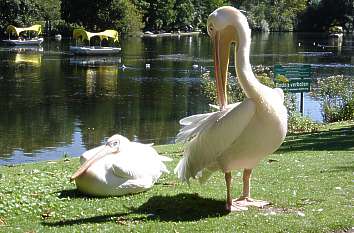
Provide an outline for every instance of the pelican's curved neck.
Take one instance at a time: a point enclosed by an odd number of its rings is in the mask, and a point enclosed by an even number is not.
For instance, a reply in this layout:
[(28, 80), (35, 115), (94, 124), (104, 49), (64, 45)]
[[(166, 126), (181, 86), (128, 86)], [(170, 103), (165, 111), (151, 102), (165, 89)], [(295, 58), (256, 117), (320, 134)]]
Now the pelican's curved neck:
[(245, 26), (243, 22), (238, 22), (236, 26), (238, 30), (237, 29), (238, 39), (238, 43), (235, 49), (235, 58), (236, 72), (241, 86), (243, 90), (248, 98), (254, 98), (258, 99), (261, 93), (260, 93), (259, 89), (262, 85), (255, 76), (252, 70), (249, 58), (250, 54), (251, 37), (251, 33), (247, 21)]

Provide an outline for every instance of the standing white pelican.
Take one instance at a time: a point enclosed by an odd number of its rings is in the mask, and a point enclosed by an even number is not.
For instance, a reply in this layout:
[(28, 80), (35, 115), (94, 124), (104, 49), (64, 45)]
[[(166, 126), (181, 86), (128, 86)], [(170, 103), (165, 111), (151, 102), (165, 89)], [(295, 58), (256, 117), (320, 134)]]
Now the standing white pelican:
[(144, 191), (152, 187), (159, 178), (163, 172), (169, 173), (163, 161), (171, 161), (171, 159), (158, 154), (151, 144), (143, 144), (135, 142), (130, 142), (126, 137), (116, 134), (109, 138), (106, 144), (87, 151), (80, 157), (81, 166), (73, 175), (70, 179), (75, 181), (78, 189), (85, 193), (96, 196), (117, 196)]
[[(220, 111), (204, 114), (200, 114), (184, 118), (179, 122), (184, 126), (177, 136), (177, 140), (187, 141), (182, 158), (175, 169), (175, 172), (182, 181), (187, 181), (191, 178), (198, 178), (200, 182), (204, 183), (213, 171), (220, 170), (224, 172), (227, 190), (226, 210), (231, 211), (246, 210), (249, 205), (260, 207), (270, 203), (251, 199), (250, 193), (250, 180), (252, 169), (258, 164), (261, 159), (277, 150), (285, 138), (287, 130), (287, 111), (283, 104), (284, 98), (282, 90), (277, 88), (273, 89), (261, 84), (253, 74), (249, 59), (251, 39), (251, 32), (246, 18), (239, 10), (228, 6), (219, 8), (209, 15), (207, 24), (209, 35), (212, 39), (214, 46), (215, 77), (217, 90), (217, 97), (220, 107)], [(237, 76), (243, 90), (247, 97), (244, 101), (227, 106), (226, 88), (230, 46), (235, 41), (235, 60)], [(244, 169), (243, 176), (243, 193), (237, 200), (231, 200), (231, 171), (236, 169)]]

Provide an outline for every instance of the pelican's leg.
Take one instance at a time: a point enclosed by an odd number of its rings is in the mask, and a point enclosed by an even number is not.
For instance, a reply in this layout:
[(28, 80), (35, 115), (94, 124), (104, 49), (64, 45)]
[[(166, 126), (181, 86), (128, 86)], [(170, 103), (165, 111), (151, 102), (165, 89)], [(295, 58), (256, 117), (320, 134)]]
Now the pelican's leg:
[(252, 169), (245, 169), (243, 173), (243, 192), (241, 196), (237, 199), (235, 200), (233, 200), (233, 205), (238, 206), (245, 207), (249, 206), (253, 206), (257, 207), (262, 208), (265, 206), (270, 204), (269, 202), (265, 201), (252, 199), (250, 195), (250, 181), (251, 177)]
[(227, 197), (226, 206), (226, 210), (231, 212), (236, 211), (241, 211), (249, 209), (245, 206), (244, 207), (242, 206), (235, 205), (235, 204), (232, 199), (231, 192), (231, 185), (232, 179), (231, 172), (226, 172), (225, 175), (225, 179), (227, 190)]
[(252, 171), (252, 169), (244, 169), (243, 176), (243, 189), (242, 196), (239, 198), (250, 198), (250, 182)]

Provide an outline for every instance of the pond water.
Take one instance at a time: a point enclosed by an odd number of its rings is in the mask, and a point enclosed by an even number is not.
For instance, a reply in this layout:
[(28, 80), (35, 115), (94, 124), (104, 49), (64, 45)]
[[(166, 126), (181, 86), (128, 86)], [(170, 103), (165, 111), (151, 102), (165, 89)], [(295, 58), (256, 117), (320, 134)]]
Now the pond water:
[[(110, 57), (72, 57), (68, 51), (69, 41), (58, 42), (53, 40), (45, 40), (42, 49), (0, 46), (0, 164), (10, 164), (62, 158), (65, 154), (76, 157), (86, 150), (100, 144), (108, 137), (116, 133), (120, 133), (132, 140), (158, 144), (173, 143), (175, 136), (179, 129), (178, 120), (188, 115), (208, 111), (208, 100), (202, 93), (200, 85), (200, 76), (202, 72), (213, 69), (212, 46), (208, 37), (204, 35), (194, 36), (163, 38), (125, 38), (120, 43), (122, 48), (121, 55)], [(341, 74), (353, 77), (354, 63), (354, 37), (345, 36), (341, 47), (334, 47), (326, 36), (320, 34), (271, 33), (253, 35), (252, 40), (251, 61), (253, 65), (267, 65), (295, 63), (311, 64), (314, 70), (314, 77), (326, 77), (330, 75)], [(304, 113), (316, 121), (322, 121), (320, 103), (305, 93), (305, 106)]]

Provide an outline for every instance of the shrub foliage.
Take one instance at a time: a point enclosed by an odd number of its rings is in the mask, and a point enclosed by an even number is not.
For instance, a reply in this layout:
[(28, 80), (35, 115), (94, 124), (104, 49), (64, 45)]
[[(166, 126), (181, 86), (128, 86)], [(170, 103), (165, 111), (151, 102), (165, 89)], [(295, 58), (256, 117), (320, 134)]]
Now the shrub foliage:
[(354, 96), (353, 87), (354, 81), (349, 77), (345, 77), (342, 75), (337, 75), (319, 79), (312, 93), (312, 95), (318, 98), (322, 101), (323, 117), (325, 122), (334, 122), (346, 120), (350, 120), (354, 119)]

